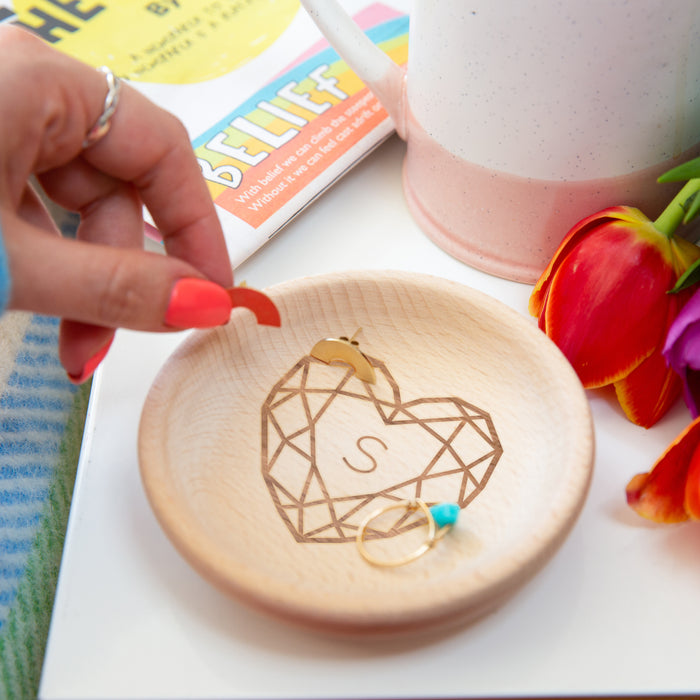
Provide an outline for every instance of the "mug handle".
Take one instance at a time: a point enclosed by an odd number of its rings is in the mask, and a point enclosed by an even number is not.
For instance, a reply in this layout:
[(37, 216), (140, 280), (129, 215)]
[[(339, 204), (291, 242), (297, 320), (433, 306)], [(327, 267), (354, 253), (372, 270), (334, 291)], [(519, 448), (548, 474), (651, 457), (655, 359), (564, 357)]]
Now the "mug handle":
[(405, 71), (390, 58), (370, 40), (336, 0), (301, 0), (301, 4), (333, 47), (348, 65), (352, 69), (377, 97), (391, 118), (400, 137), (406, 139), (405, 96)]

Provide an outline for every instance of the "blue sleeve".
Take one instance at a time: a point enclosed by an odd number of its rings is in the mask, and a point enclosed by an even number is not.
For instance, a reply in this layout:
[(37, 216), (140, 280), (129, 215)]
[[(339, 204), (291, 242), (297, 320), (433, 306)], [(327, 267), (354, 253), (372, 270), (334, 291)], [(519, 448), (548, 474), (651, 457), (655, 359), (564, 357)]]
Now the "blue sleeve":
[(11, 282), (9, 269), (2, 234), (2, 230), (0, 226), (0, 315), (5, 309), (9, 300), (10, 284)]

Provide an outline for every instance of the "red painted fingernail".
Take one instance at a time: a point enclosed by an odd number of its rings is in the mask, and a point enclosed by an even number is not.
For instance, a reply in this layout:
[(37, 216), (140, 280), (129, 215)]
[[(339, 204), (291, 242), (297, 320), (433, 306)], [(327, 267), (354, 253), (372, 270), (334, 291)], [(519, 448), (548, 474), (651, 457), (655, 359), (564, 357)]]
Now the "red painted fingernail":
[(210, 281), (196, 278), (183, 278), (176, 283), (173, 288), (164, 320), (165, 324), (173, 328), (206, 328), (225, 324), (229, 320), (232, 308), (232, 304), (226, 289)]
[(75, 384), (81, 384), (88, 380), (93, 374), (108, 352), (114, 339), (113, 335), (108, 342), (96, 353), (87, 361), (79, 374), (72, 374), (68, 373), (68, 377), (71, 382)]

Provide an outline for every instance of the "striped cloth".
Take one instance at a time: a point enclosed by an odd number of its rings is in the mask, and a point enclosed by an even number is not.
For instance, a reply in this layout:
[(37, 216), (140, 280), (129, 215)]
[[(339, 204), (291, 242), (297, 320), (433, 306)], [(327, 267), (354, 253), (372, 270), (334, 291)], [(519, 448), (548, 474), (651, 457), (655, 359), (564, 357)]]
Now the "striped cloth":
[[(37, 695), (83, 430), (89, 392), (89, 383), (79, 388), (70, 383), (58, 359), (58, 319), (28, 313), (10, 312), (0, 317), (0, 699), (27, 700)], [(47, 203), (51, 213), (64, 236), (74, 235), (78, 222), (78, 216)]]
[(0, 318), (0, 698), (36, 698), (80, 447), (89, 390), (88, 386), (77, 388), (69, 382), (57, 356), (58, 320), (39, 315), (10, 313)]

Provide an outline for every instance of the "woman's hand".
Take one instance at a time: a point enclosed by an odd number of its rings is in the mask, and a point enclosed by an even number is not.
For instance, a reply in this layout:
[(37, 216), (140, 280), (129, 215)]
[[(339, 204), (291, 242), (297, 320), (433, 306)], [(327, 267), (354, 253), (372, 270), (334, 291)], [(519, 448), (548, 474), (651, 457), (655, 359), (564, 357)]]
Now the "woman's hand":
[[(71, 379), (84, 381), (103, 357), (118, 327), (155, 331), (216, 325), (227, 322), (231, 306), (224, 288), (232, 285), (232, 273), (221, 227), (183, 125), (175, 118), (123, 83), (109, 133), (87, 148), (83, 148), (84, 139), (102, 112), (107, 91), (106, 75), (53, 49), (29, 33), (12, 26), (0, 26), (0, 220), (12, 278), (9, 307), (62, 317), (59, 356)], [(62, 239), (29, 182), (34, 174), (47, 195), (62, 207), (81, 214), (76, 240)], [(147, 206), (164, 240), (166, 255), (144, 252), (142, 204)]]

